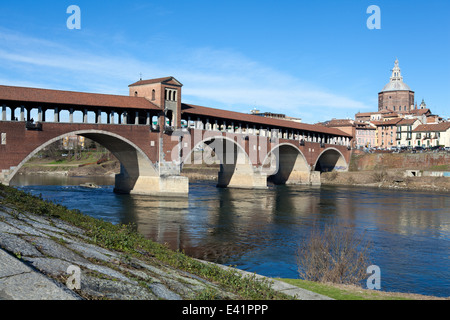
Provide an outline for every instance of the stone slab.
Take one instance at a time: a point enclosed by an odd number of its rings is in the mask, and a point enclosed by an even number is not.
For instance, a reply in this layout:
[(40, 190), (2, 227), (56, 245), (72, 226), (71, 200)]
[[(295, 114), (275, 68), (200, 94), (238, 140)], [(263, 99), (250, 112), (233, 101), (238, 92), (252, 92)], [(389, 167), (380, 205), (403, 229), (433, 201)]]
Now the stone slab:
[(42, 256), (42, 253), (37, 250), (35, 246), (16, 235), (5, 233), (0, 233), (0, 248), (2, 248), (9, 252), (16, 254), (20, 254), (22, 256)]
[(0, 300), (81, 300), (81, 297), (59, 284), (49, 279), (43, 275), (37, 272), (19, 260), (0, 249)]
[(29, 301), (40, 300), (80, 300), (82, 299), (69, 290), (66, 290), (59, 285), (40, 274), (35, 272), (32, 272), (0, 279), (0, 299), (7, 300), (25, 300)]

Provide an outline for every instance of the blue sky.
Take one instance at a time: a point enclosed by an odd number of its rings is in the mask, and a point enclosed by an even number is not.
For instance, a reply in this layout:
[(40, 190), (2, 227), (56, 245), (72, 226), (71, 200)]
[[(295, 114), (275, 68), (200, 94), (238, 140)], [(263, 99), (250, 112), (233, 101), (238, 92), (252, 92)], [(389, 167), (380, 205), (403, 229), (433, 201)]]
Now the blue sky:
[[(0, 84), (128, 95), (128, 85), (138, 80), (141, 72), (144, 79), (173, 76), (183, 83), (183, 102), (236, 111), (247, 112), (256, 107), (262, 111), (276, 112), (303, 118), (304, 122), (311, 123), (337, 118), (353, 118), (356, 112), (377, 111), (377, 95), (388, 81), (395, 59), (399, 59), (404, 80), (416, 93), (416, 99), (419, 104), (423, 98), (435, 114), (450, 117), (450, 0), (407, 1), (355, 0), (327, 1), (218, 0), (126, 1), (50, 1), (1, 1), (0, 6)], [(69, 30), (65, 24), (69, 16), (66, 12), (69, 5), (78, 5), (81, 10), (81, 30)], [(381, 8), (381, 30), (368, 30), (366, 23), (370, 15), (365, 12), (371, 4)]]

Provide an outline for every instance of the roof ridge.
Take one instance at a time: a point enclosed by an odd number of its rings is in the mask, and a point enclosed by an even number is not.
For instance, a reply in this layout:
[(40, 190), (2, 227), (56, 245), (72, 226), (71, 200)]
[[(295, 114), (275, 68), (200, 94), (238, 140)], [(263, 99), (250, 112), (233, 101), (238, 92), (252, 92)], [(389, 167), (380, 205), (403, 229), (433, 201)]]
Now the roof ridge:
[(128, 108), (147, 109), (161, 109), (150, 101), (142, 97), (137, 97), (126, 95), (109, 94), (62, 90), (11, 86), (0, 85), (0, 100), (7, 101), (17, 101), (33, 102), (45, 104), (81, 105), (96, 107)]
[[(193, 104), (182, 103), (182, 107), (185, 106), (195, 109), (195, 108), (209, 110), (215, 114), (210, 116), (215, 116), (219, 118), (223, 117), (226, 118), (228, 113), (231, 117), (232, 114), (237, 114), (241, 116), (240, 120), (236, 116), (232, 118), (236, 121), (249, 122), (253, 122), (263, 125), (277, 126), (287, 128), (298, 129), (296, 130), (314, 131), (322, 133), (327, 133), (342, 136), (349, 137), (353, 136), (336, 128), (332, 128), (321, 125), (295, 122), (290, 120), (270, 118), (256, 115), (248, 114), (240, 112), (207, 107)], [(189, 110), (183, 110), (182, 108), (182, 112), (190, 112)], [(208, 114), (202, 114), (203, 116), (208, 117)], [(190, 111), (194, 113), (194, 109)]]

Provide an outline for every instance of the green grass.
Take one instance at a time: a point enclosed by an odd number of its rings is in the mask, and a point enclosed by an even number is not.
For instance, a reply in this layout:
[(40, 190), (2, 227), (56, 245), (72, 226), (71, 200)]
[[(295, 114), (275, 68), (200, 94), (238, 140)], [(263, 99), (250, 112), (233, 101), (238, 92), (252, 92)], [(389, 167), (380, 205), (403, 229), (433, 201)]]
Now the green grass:
[(435, 171), (450, 171), (450, 165), (446, 165), (448, 164), (444, 165), (435, 165), (429, 168), (431, 169), (428, 170)]
[(85, 150), (80, 152), (78, 158), (72, 157), (74, 156), (68, 157), (64, 157), (58, 156), (41, 159), (38, 156), (32, 159), (26, 164), (33, 165), (37, 163), (37, 165), (53, 165), (76, 164), (80, 164), (93, 163), (99, 161), (105, 153), (101, 151), (89, 151)]
[(435, 297), (430, 297), (418, 295), (401, 293), (392, 293), (380, 291), (363, 289), (355, 286), (343, 286), (313, 282), (299, 279), (277, 279), (303, 289), (327, 296), (336, 300), (425, 300), (434, 298)]

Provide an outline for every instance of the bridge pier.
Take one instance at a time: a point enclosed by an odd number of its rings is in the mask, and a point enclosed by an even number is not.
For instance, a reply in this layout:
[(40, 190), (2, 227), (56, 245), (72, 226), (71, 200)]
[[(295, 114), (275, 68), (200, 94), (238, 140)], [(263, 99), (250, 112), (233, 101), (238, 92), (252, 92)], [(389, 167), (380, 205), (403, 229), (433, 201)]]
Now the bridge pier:
[(293, 171), (285, 183), (287, 185), (321, 185), (321, 183), (320, 172), (312, 171)]
[(221, 165), (221, 170), (219, 171), (218, 182), (217, 187), (222, 188), (229, 188), (252, 189), (267, 189), (267, 175), (261, 172), (253, 170), (252, 166), (240, 165)]
[(122, 174), (116, 175), (115, 187), (114, 192), (121, 194), (143, 195), (177, 197), (187, 197), (189, 192), (189, 183), (188, 178), (180, 176), (140, 176), (136, 179), (134, 179), (121, 173)]
[(10, 180), (11, 170), (2, 170), (0, 173), (0, 184), (4, 184), (3, 185), (9, 186), (10, 182)]

